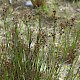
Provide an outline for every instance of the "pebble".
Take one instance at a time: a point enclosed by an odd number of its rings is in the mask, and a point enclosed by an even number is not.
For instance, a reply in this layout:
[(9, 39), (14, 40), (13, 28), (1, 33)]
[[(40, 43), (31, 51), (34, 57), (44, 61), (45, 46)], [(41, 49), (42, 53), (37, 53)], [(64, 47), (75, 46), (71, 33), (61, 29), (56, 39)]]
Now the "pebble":
[(32, 0), (29, 0), (25, 2), (25, 6), (29, 7), (33, 7), (33, 5), (31, 1)]

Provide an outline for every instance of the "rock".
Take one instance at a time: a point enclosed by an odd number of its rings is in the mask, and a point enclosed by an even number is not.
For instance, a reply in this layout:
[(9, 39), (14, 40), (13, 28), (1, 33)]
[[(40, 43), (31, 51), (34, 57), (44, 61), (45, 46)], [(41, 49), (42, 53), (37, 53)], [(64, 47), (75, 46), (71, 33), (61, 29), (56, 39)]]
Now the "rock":
[(29, 7), (33, 7), (33, 5), (31, 1), (32, 0), (29, 0), (23, 3), (25, 5), (23, 6)]
[(80, 12), (80, 9), (76, 9), (77, 12)]

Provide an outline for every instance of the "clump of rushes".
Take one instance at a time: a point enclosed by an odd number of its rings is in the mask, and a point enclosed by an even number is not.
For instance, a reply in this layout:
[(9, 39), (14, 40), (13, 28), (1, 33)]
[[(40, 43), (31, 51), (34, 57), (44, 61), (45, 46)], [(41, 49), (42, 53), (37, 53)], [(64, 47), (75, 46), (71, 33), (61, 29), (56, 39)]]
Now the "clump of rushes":
[(9, 11), (9, 6), (5, 3), (4, 2), (3, 6), (2, 10), (3, 9), (2, 13), (1, 17), (2, 15), (2, 19), (4, 23), (4, 24), (2, 28), (4, 36), (3, 40), (1, 44), (1, 53), (3, 57), (0, 59), (2, 59), (0, 63), (1, 63), (1, 75), (2, 79), (4, 79), (8, 80), (8, 79), (10, 76), (13, 64), (12, 63), (10, 57), (9, 59), (10, 53), (9, 55), (10, 51), (9, 53), (10, 49), (9, 51), (10, 45), (9, 47), (10, 43), (10, 32), (7, 31), (11, 30), (8, 28), (11, 26), (8, 26), (7, 22), (6, 18), (7, 19)]
[(75, 18), (74, 17), (70, 19), (62, 22), (61, 21), (59, 27), (60, 25), (60, 34), (61, 36), (64, 32), (65, 28), (69, 27), (69, 33), (72, 27), (73, 28), (75, 22)]
[(75, 53), (77, 52), (73, 49), (69, 48), (69, 51), (67, 57), (65, 59), (65, 63), (72, 64), (76, 56)]
[(3, 15), (1, 16), (3, 16), (7, 15), (8, 7), (6, 3), (3, 5)]
[(71, 41), (70, 40), (71, 30), (74, 28), (75, 18), (71, 18), (71, 19), (64, 21), (60, 23), (60, 28), (59, 32), (60, 36), (63, 34), (65, 34), (64, 38), (65, 36), (64, 47), (65, 45), (63, 54), (64, 55), (63, 58), (64, 58), (64, 60), (67, 55), (69, 49), (71, 45), (70, 46)]
[(38, 13), (39, 19), (39, 29), (37, 35), (36, 43), (35, 43), (33, 52), (34, 58), (34, 67), (36, 70), (35, 75), (35, 79), (39, 80), (41, 76), (40, 70), (41, 64), (39, 64), (39, 67), (37, 63), (39, 55), (41, 44), (42, 31), (41, 26), (41, 13), (40, 12)]
[[(3, 9), (2, 14), (2, 18), (4, 21), (4, 25), (6, 25), (6, 19), (8, 15), (9, 11), (9, 6), (5, 3), (3, 6), (2, 11)], [(4, 26), (5, 31), (6, 29), (6, 27), (8, 26)]]
[[(12, 53), (13, 57), (12, 59), (14, 60), (12, 62), (14, 66), (13, 69), (15, 71), (12, 71), (12, 76), (13, 74), (12, 79), (15, 79), (16, 80), (21, 78), (22, 70), (21, 72), (22, 68), (22, 55), (23, 49), (21, 45), (21, 40), (20, 42), (19, 36), (18, 23), (18, 15), (14, 14), (13, 23), (12, 30), (11, 28), (12, 33), (11, 31), (12, 35), (11, 33), (12, 46), (12, 48), (13, 52), (12, 50), (13, 55)], [(20, 47), (21, 47), (21, 48), (20, 49)], [(19, 73), (19, 74), (18, 75), (18, 73)]]
[(54, 24), (53, 29), (52, 38), (53, 36), (53, 43), (55, 40), (55, 34), (56, 36), (55, 28), (57, 27), (57, 23), (56, 20), (57, 22), (56, 10), (53, 9), (53, 11), (52, 15)]
[(1, 73), (2, 77), (1, 75), (2, 79), (6, 80), (5, 79), (9, 80), (7, 79), (11, 78), (11, 75), (13, 71), (13, 67), (14, 67), (10, 59), (6, 60), (6, 59), (2, 61), (2, 65), (1, 68), (2, 66), (1, 71)]
[[(33, 14), (32, 9), (27, 8), (21, 12), (23, 13), (20, 15), (13, 11), (13, 14), (12, 14), (7, 10), (9, 9), (7, 5), (5, 4), (3, 4), (3, 10), (2, 19), (4, 23), (3, 27), (0, 28), (3, 29), (4, 33), (2, 37), (3, 37), (2, 42), (0, 46), (1, 53), (0, 58), (0, 79), (3, 80), (44, 80), (42, 79), (49, 80), (58, 80), (60, 76), (59, 75), (61, 68), (63, 65), (64, 64), (71, 64), (70, 68), (67, 75), (65, 76), (65, 80), (68, 80), (69, 78), (74, 80), (78, 75), (79, 73), (79, 69), (75, 75), (74, 75), (73, 71), (75, 70), (74, 66), (76, 63), (78, 58), (76, 57), (78, 52), (77, 48), (79, 49), (80, 47), (78, 39), (79, 39), (80, 35), (80, 30), (79, 28), (80, 22), (76, 27), (75, 22), (75, 18), (65, 19), (65, 21), (61, 21), (61, 18), (60, 21), (58, 26), (58, 21), (59, 17), (57, 17), (57, 10), (53, 10), (52, 17), (51, 21), (52, 20), (54, 24), (52, 26), (52, 34), (49, 39), (53, 40), (50, 42), (47, 40), (48, 38), (46, 34), (48, 33), (42, 28), (44, 27), (41, 20), (45, 17), (41, 16), (43, 15), (42, 9), (41, 7), (35, 12), (38, 12), (37, 17), (38, 19), (35, 21), (38, 21), (38, 29), (37, 36), (35, 40), (33, 38), (35, 33), (33, 29), (32, 31), (32, 27), (31, 23), (35, 20), (33, 20), (36, 15)], [(40, 5), (43, 6), (42, 4), (43, 0), (34, 0), (37, 1), (35, 7), (39, 7)], [(13, 20), (10, 23), (10, 24), (7, 23), (7, 19), (9, 14), (11, 15), (11, 20), (13, 16)], [(24, 32), (20, 32), (21, 28), (22, 30), (24, 26), (23, 27), (20, 22), (21, 20), (24, 25), (25, 23), (25, 28)], [(56, 42), (57, 32), (59, 33), (58, 37), (60, 37), (58, 42), (57, 40)], [(60, 59), (59, 57), (59, 53), (61, 57)], [(32, 45), (32, 43), (33, 41), (34, 45)], [(72, 75), (69, 77), (70, 73)], [(40, 4), (39, 1), (42, 1)], [(22, 38), (24, 37), (25, 39)], [(35, 27), (34, 25), (33, 27)], [(57, 30), (58, 28), (58, 32)], [(76, 58), (76, 62), (75, 60)]]

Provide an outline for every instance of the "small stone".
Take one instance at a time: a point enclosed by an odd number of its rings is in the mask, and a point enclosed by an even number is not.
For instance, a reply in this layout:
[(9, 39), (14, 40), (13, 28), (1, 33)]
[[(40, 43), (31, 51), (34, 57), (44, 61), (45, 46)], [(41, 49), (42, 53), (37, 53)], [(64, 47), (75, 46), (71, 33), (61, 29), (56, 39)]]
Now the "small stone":
[(33, 5), (31, 1), (29, 0), (27, 2), (26, 0), (25, 6), (29, 7), (33, 7)]

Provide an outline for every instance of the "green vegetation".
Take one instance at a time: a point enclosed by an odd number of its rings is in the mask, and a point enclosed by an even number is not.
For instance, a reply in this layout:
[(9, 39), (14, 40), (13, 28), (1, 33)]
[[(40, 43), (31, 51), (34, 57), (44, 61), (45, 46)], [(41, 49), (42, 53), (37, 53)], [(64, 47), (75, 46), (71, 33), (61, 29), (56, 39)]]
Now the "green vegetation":
[(71, 2), (74, 1), (75, 1), (75, 2), (80, 0), (66, 0)]
[[(1, 11), (0, 28), (0, 38), (1, 36), (0, 43), (0, 80), (62, 80), (79, 80), (80, 77), (79, 66), (78, 60), (80, 55), (80, 21), (79, 17), (80, 17), (79, 15), (77, 20), (76, 14), (73, 18), (72, 15), (68, 15), (66, 11), (64, 9), (64, 12), (62, 14), (59, 10), (59, 8), (55, 0), (54, 0), (52, 5), (54, 9), (50, 10), (50, 9), (47, 4), (43, 7), (40, 7), (36, 9), (28, 8), (23, 7), (23, 6), (16, 8), (6, 3), (5, 3), (0, 6)], [(62, 73), (66, 75), (64, 77), (60, 76), (63, 74)], [(77, 63), (78, 65), (76, 69), (76, 72), (75, 69)], [(21, 8), (21, 10), (18, 10), (18, 8)], [(65, 69), (68, 72), (64, 72)]]

